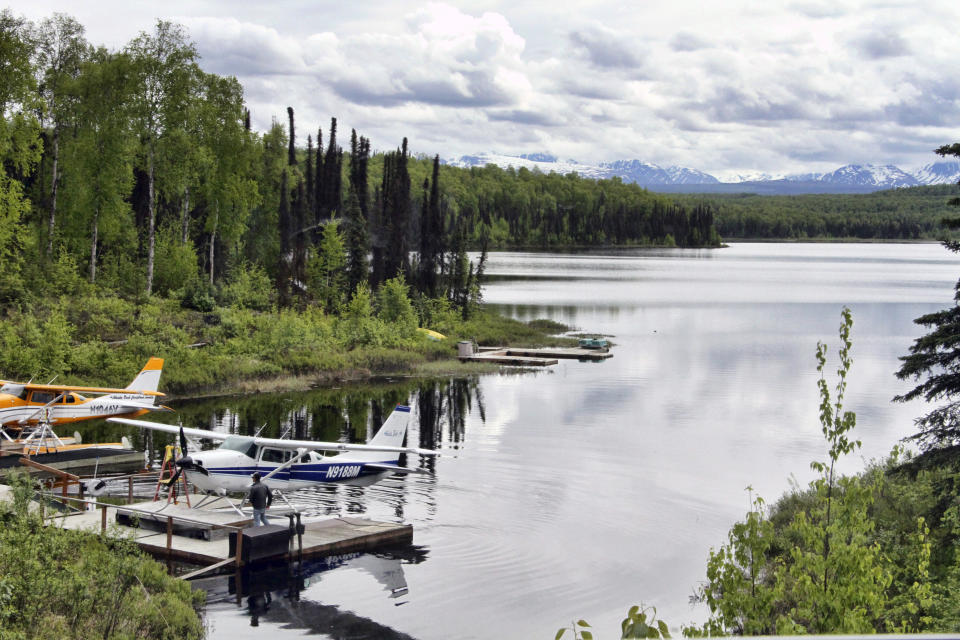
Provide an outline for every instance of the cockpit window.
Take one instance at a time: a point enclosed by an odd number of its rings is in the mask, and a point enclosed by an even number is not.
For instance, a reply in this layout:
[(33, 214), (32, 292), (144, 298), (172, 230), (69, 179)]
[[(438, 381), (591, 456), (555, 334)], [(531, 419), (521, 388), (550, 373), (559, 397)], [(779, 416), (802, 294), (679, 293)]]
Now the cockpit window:
[(33, 391), (30, 400), (31, 403), (43, 404), (47, 404), (51, 402), (56, 396), (52, 392), (42, 391)]
[(231, 436), (226, 438), (220, 446), (220, 449), (232, 450), (242, 453), (251, 458), (256, 458), (256, 446), (252, 438), (236, 436)]
[(261, 454), (261, 462), (283, 463), (289, 460), (292, 456), (294, 452), (287, 450), (268, 448), (263, 448)]

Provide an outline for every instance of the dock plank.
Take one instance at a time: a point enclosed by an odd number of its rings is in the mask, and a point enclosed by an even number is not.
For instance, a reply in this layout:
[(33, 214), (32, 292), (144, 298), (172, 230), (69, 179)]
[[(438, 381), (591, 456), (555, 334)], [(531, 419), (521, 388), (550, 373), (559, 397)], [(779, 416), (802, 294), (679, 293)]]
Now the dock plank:
[[(355, 517), (338, 517), (304, 522), (303, 547), (303, 558), (354, 552), (369, 551), (385, 546), (412, 543), (413, 531), (412, 525), (381, 522)], [(165, 518), (169, 516), (185, 518), (212, 526), (238, 524), (243, 527), (249, 520), (238, 520), (238, 514), (234, 513), (189, 509), (184, 505), (168, 505), (164, 502), (150, 502), (127, 506), (108, 506), (109, 533), (132, 539), (145, 551), (162, 558), (168, 557), (165, 531), (158, 531), (116, 523), (118, 512), (129, 514), (137, 511), (141, 517)], [(205, 565), (221, 563), (229, 559), (229, 542), (226, 536), (208, 540), (190, 536), (175, 534), (171, 536), (170, 558)], [(58, 517), (57, 521), (65, 528), (100, 532), (102, 515), (99, 510)], [(285, 518), (273, 514), (273, 522), (284, 522)]]
[(558, 359), (603, 360), (614, 356), (607, 350), (576, 348), (504, 348), (480, 347), (480, 350), (472, 355), (459, 356), (460, 361), (490, 362), (509, 365), (526, 366), (550, 366), (558, 363)]

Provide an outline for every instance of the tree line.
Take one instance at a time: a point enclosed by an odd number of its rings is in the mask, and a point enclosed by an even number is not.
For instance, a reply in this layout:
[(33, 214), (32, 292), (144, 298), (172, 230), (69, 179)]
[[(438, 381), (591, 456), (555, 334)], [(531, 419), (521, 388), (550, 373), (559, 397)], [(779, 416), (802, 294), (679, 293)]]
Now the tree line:
[(939, 238), (943, 232), (941, 220), (950, 214), (946, 197), (960, 195), (960, 187), (954, 184), (893, 189), (866, 194), (821, 194), (786, 196), (772, 196), (748, 194), (677, 196), (678, 201), (689, 205), (706, 201), (715, 212), (715, 223), (720, 236), (729, 239), (804, 239), (849, 238), (869, 240), (911, 240)]
[(54, 286), (50, 274), (72, 270), (99, 288), (126, 297), (179, 294), (188, 306), (207, 307), (227, 286), (269, 287), (271, 303), (283, 306), (317, 305), (331, 312), (341, 307), (361, 285), (374, 291), (391, 278), (402, 277), (416, 297), (444, 299), (465, 313), (478, 299), (483, 260), (471, 263), (467, 253), (492, 247), (618, 244), (719, 245), (711, 208), (701, 205), (686, 207), (618, 180), (598, 181), (492, 167), (467, 170), (440, 165), (439, 158), (413, 157), (405, 138), (394, 151), (372, 152), (370, 140), (352, 130), (346, 152), (334, 117), (328, 127), (299, 133), (293, 107), (262, 134), (253, 130), (239, 81), (202, 70), (196, 48), (181, 25), (160, 21), (115, 52), (90, 44), (76, 19), (59, 13), (35, 25), (4, 10), (0, 16), (0, 56), (5, 75), (0, 97), (0, 297), (10, 302)]

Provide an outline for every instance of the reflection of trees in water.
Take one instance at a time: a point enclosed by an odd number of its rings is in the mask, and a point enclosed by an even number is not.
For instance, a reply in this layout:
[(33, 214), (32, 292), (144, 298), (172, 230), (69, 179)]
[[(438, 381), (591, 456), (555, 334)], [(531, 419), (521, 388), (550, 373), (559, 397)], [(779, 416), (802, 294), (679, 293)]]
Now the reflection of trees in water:
[[(174, 412), (150, 414), (146, 419), (237, 434), (362, 443), (368, 441), (397, 404), (415, 404), (419, 419), (411, 424), (407, 442), (412, 443), (415, 435), (419, 447), (437, 449), (447, 445), (458, 449), (464, 441), (467, 417), (476, 403), (481, 419), (485, 421), (485, 411), (477, 377), (422, 380), (406, 380), (390, 383), (352, 385), (338, 389), (321, 389), (305, 392), (245, 395), (171, 402)], [(149, 432), (130, 432), (128, 427), (108, 425), (97, 430), (117, 439), (124, 434), (130, 435), (135, 447), (147, 448)], [(174, 442), (176, 436), (157, 433), (153, 435), (152, 460), (163, 454), (163, 445)], [(423, 458), (419, 464), (432, 471), (436, 460)]]
[(447, 442), (458, 449), (464, 440), (466, 419), (472, 409), (475, 398), (482, 421), (485, 421), (485, 411), (480, 390), (476, 378), (452, 378), (445, 380), (436, 380), (423, 383), (418, 394), (419, 434), (419, 446), (423, 448), (439, 448), (443, 445), (445, 424)]

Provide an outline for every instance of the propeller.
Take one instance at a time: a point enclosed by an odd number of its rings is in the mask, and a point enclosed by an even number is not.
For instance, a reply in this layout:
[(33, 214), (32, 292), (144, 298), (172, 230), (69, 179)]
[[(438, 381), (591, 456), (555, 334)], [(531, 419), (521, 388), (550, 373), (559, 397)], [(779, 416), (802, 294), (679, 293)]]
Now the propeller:
[(103, 479), (93, 478), (83, 482), (85, 493), (92, 496), (98, 496), (104, 493), (107, 487), (106, 483)]
[(194, 461), (188, 452), (187, 440), (184, 431), (183, 427), (181, 424), (179, 434), (181, 457), (173, 462), (177, 468), (176, 471), (167, 484), (174, 485), (179, 478), (182, 472), (186, 470), (196, 471), (204, 475), (209, 475), (209, 472), (198, 462)]

